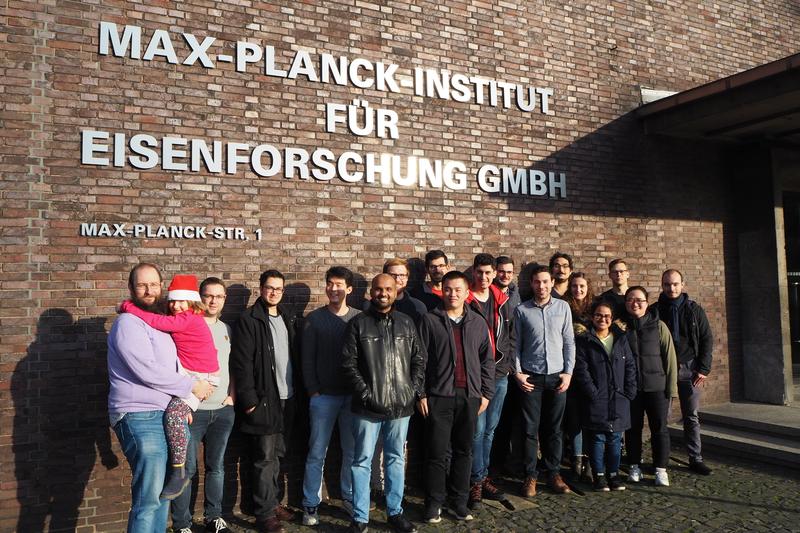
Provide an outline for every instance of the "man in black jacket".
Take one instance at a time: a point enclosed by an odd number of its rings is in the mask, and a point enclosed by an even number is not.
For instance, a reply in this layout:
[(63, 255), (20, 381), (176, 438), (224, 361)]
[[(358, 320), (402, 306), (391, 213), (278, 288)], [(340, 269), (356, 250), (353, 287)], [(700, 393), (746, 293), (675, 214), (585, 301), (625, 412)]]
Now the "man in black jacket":
[(388, 523), (398, 532), (411, 533), (416, 531), (416, 527), (404, 517), (402, 505), (405, 473), (404, 449), (410, 416), (413, 412), (415, 399), (421, 395), (424, 369), (423, 354), (416, 328), (411, 318), (394, 310), (393, 306), (396, 296), (396, 283), (390, 274), (380, 274), (373, 279), (370, 287), (371, 305), (368, 310), (350, 320), (346, 329), (343, 351), (344, 373), (353, 390), (352, 400), (354, 443), (354, 456), (352, 465), (353, 489), (353, 519), (350, 531), (361, 532), (366, 531), (369, 518), (371, 464), (378, 435), (383, 437), (384, 469)]
[[(472, 520), (467, 505), (472, 459), (472, 447), (478, 415), (487, 409), (494, 392), (495, 363), (487, 322), (481, 315), (464, 303), (470, 292), (468, 279), (462, 272), (450, 271), (443, 278), (443, 307), (434, 310), (423, 316), (420, 326), (420, 334), (426, 357), (424, 395), (418, 400), (418, 410), (426, 418), (427, 464), (426, 503), (425, 519), (430, 523), (439, 523), (442, 504), (449, 498), (448, 510), (457, 520)], [(446, 459), (448, 448), (452, 451), (449, 480), (446, 487)]]
[(279, 305), (284, 293), (285, 278), (278, 270), (266, 270), (260, 276), (260, 297), (239, 318), (233, 333), (230, 361), (230, 373), (236, 388), (236, 406), (240, 431), (251, 438), (254, 471), (253, 488), (254, 509), (258, 528), (267, 532), (284, 532), (280, 519), (289, 517), (278, 506), (280, 459), (286, 451), (284, 435), (291, 425), (291, 416), (295, 387), (300, 387), (292, 373), (298, 366), (294, 342), (296, 324), (293, 316), (289, 316)]
[(683, 292), (684, 284), (682, 273), (675, 269), (668, 269), (662, 275), (662, 292), (658, 301), (659, 318), (666, 323), (672, 335), (678, 359), (678, 393), (683, 420), (685, 440), (690, 461), (690, 470), (702, 475), (709, 475), (712, 471), (703, 461), (701, 453), (701, 439), (698, 413), (702, 394), (702, 388), (711, 369), (713, 338), (706, 314), (701, 306), (691, 299)]

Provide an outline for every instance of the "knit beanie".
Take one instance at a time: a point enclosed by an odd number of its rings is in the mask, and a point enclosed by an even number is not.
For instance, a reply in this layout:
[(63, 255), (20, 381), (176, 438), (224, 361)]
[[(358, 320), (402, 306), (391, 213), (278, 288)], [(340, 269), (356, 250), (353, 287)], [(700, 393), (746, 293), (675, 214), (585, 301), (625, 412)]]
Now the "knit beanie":
[(201, 301), (199, 291), (197, 278), (193, 275), (175, 275), (172, 280), (168, 288), (168, 300), (172, 301), (177, 300), (181, 300), (197, 302)]

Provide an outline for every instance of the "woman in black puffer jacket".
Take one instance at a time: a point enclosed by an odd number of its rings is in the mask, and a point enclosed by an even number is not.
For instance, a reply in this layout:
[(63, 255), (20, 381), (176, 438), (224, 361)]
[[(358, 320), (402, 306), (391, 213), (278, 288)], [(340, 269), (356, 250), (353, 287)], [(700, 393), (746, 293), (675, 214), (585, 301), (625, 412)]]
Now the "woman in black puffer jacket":
[(637, 376), (635, 360), (626, 333), (613, 323), (613, 309), (608, 303), (597, 302), (592, 305), (589, 313), (592, 323), (591, 328), (576, 338), (576, 363), (573, 378), (585, 399), (582, 406), (582, 425), (587, 437), (589, 454), (592, 465), (595, 490), (603, 491), (614, 490), (624, 490), (625, 486), (617, 475), (620, 462), (622, 432), (630, 428), (630, 402), (637, 394)]

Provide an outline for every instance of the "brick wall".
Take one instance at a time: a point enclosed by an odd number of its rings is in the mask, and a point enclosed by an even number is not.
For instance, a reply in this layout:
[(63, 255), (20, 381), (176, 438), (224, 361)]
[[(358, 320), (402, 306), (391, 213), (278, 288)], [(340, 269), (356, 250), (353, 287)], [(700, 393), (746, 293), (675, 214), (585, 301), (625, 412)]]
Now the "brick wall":
[[(688, 292), (706, 306), (719, 348), (706, 399), (724, 402), (730, 395), (728, 361), (736, 352), (737, 318), (728, 312), (737, 300), (737, 258), (724, 148), (645, 138), (631, 112), (638, 104), (638, 85), (680, 91), (793, 53), (799, 37), (800, 13), (792, 2), (585, 2), (568, 8), (543, 2), (213, 2), (192, 0), (184, 3), (9, 1), (1, 9), (0, 197), (2, 201), (0, 298), (0, 531), (72, 530), (97, 531), (119, 530), (128, 506), (130, 472), (105, 419), (106, 376), (104, 343), (131, 264), (147, 259), (163, 266), (168, 276), (179, 271), (222, 276), (244, 293), (257, 287), (258, 273), (269, 266), (285, 271), (296, 303), (307, 311), (322, 303), (322, 274), (332, 263), (346, 264), (368, 280), (388, 256), (419, 257), (431, 246), (446, 249), (457, 267), (466, 267), (476, 252), (509, 253), (519, 262), (545, 261), (554, 250), (571, 251), (600, 291), (606, 287), (605, 263), (616, 256), (631, 258), (632, 280), (657, 292), (660, 272), (668, 265), (686, 272)], [(242, 171), (232, 176), (80, 166), (80, 130), (90, 128), (114, 132), (180, 136), (361, 152), (424, 153), (426, 157), (566, 171), (568, 199), (551, 200), (484, 194), (475, 187), (459, 192), (264, 178)], [(555, 89), (549, 115), (233, 72), (230, 64), (211, 69), (98, 55), (99, 21), (142, 26), (147, 38), (157, 29), (213, 36), (229, 44), (242, 39), (276, 46), (284, 63), (295, 48), (397, 63), (405, 70), (420, 65)], [(262, 242), (79, 237), (80, 222), (243, 226), (264, 231)], [(324, 133), (324, 102), (347, 103), (358, 96), (399, 113), (399, 140)]]

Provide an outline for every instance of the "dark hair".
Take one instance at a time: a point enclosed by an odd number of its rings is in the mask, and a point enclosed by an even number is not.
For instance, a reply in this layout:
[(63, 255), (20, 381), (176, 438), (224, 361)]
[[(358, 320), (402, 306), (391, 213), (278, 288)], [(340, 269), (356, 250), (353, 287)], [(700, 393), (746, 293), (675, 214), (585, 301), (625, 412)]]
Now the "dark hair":
[(331, 282), (329, 281), (333, 278), (345, 279), (346, 287), (353, 287), (353, 273), (347, 268), (343, 266), (333, 266), (326, 271), (325, 278), (326, 283)]
[(607, 301), (603, 300), (597, 300), (592, 302), (589, 309), (589, 313), (592, 318), (599, 307), (606, 307), (611, 311), (612, 322), (616, 318), (615, 315), (614, 306)]
[(453, 270), (444, 275), (442, 281), (442, 285), (450, 280), (459, 279), (463, 280), (467, 287), (469, 287), (470, 283), (469, 279), (463, 272), (459, 271)]
[(491, 254), (485, 253), (479, 253), (474, 257), (473, 264), (473, 269), (474, 269), (480, 266), (490, 266), (494, 269), (496, 269), (495, 264), (495, 258)]
[(202, 281), (199, 287), (199, 292), (201, 296), (205, 288), (209, 285), (219, 285), (226, 289), (226, 287), (222, 280), (216, 277), (208, 277)]
[[(573, 272), (570, 276), (568, 280), (567, 290), (563, 298), (568, 304), (573, 314), (573, 317), (583, 317), (589, 309), (594, 299), (594, 295), (591, 283), (584, 272)], [(580, 302), (574, 299), (571, 288), (573, 280), (578, 278), (586, 280), (587, 286), (587, 293), (585, 298)]]
[(501, 265), (507, 264), (511, 264), (514, 265), (514, 263), (513, 259), (509, 256), (501, 255), (496, 258), (495, 265), (496, 269)]
[(162, 282), (163, 278), (160, 270), (158, 266), (152, 263), (146, 262), (142, 262), (133, 267), (129, 274), (128, 285), (131, 290), (134, 290), (134, 281), (136, 274), (139, 269), (146, 268), (152, 268), (157, 272), (160, 282)]
[(449, 264), (448, 258), (445, 253), (441, 250), (431, 250), (426, 253), (424, 260), (426, 269), (427, 269), (431, 262), (437, 259), (442, 258), (445, 260), (445, 264)]
[(609, 262), (608, 266), (608, 270), (611, 271), (612, 268), (621, 263), (625, 265), (626, 267), (628, 266), (627, 261), (621, 258), (616, 258)]
[(560, 258), (566, 259), (571, 270), (573, 267), (573, 259), (569, 254), (558, 251), (552, 255), (549, 261), (549, 268), (552, 272), (556, 260)]
[(267, 278), (278, 278), (285, 282), (285, 278), (283, 274), (279, 271), (275, 269), (269, 269), (261, 273), (259, 280), (259, 286), (263, 287), (266, 282)]
[(684, 280), (683, 274), (678, 270), (673, 268), (669, 269), (668, 269), (663, 272), (661, 278), (663, 283), (663, 280), (664, 276), (671, 274), (678, 274), (682, 283)]
[(649, 300), (649, 295), (647, 291), (644, 287), (640, 286), (635, 286), (630, 287), (626, 290), (625, 294), (626, 300), (628, 295), (628, 294), (632, 292), (637, 290), (640, 291), (644, 294), (646, 300)]
[(551, 275), (550, 269), (549, 268), (542, 265), (540, 265), (535, 267), (531, 270), (529, 280), (531, 280), (537, 275), (541, 273), (546, 273), (550, 275)]

